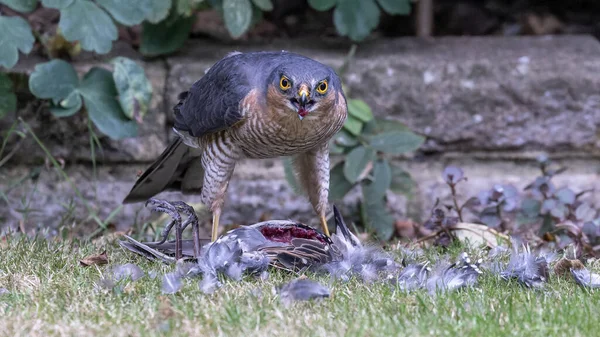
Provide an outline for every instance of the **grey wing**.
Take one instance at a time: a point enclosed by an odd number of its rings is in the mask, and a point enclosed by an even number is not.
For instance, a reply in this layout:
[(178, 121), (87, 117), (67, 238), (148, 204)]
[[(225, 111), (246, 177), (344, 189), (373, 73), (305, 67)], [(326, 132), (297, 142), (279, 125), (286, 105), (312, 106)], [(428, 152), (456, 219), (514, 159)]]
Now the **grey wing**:
[(196, 137), (226, 129), (243, 119), (240, 103), (252, 89), (243, 61), (239, 57), (229, 56), (219, 61), (199, 80), (187, 91), (179, 95), (180, 102), (174, 107), (175, 123), (175, 129), (188, 132), (192, 136)]

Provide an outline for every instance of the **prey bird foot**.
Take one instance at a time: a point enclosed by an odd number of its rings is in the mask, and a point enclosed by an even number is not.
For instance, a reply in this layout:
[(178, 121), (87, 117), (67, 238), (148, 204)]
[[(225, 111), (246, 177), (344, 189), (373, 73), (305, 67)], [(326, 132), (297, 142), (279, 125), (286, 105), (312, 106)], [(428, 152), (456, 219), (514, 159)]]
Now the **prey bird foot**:
[(158, 244), (164, 243), (167, 239), (172, 229), (175, 224), (182, 225), (182, 219), (178, 209), (174, 206), (172, 202), (160, 199), (151, 198), (145, 203), (146, 208), (150, 203), (151, 211), (155, 212), (159, 212), (168, 214), (173, 220), (164, 228), (161, 234), (161, 239)]
[(182, 230), (186, 229), (188, 225), (192, 224), (192, 226), (197, 225), (198, 225), (199, 220), (197, 215), (193, 207), (190, 205), (182, 201), (174, 201), (170, 203), (172, 204), (171, 205), (175, 206), (178, 211), (185, 214), (188, 218), (187, 219), (182, 225)]
[[(146, 206), (150, 205), (152, 211), (165, 213), (172, 217), (173, 219), (164, 229), (161, 234), (161, 240), (159, 244), (165, 243), (174, 225), (176, 229), (176, 259), (179, 260), (182, 256), (182, 232), (188, 225), (192, 225), (194, 248), (194, 257), (197, 258), (200, 252), (199, 221), (197, 216), (193, 207), (181, 201), (168, 201), (161, 199), (151, 198), (146, 202)], [(185, 214), (187, 218), (185, 222), (182, 221), (181, 213)]]

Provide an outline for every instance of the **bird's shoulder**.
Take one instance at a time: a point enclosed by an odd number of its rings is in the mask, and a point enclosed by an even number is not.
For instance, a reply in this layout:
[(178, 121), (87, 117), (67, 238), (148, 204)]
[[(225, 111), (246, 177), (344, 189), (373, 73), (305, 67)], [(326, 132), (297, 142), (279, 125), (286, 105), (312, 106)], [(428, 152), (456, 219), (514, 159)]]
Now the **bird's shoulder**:
[(245, 112), (256, 111), (261, 103), (260, 98), (260, 93), (264, 88), (264, 82), (267, 75), (276, 66), (290, 56), (285, 52), (254, 52), (246, 53), (232, 52), (217, 62), (198, 80), (186, 91), (179, 94), (177, 103), (174, 108), (175, 129), (186, 132), (192, 136), (197, 137), (227, 129), (244, 121)]

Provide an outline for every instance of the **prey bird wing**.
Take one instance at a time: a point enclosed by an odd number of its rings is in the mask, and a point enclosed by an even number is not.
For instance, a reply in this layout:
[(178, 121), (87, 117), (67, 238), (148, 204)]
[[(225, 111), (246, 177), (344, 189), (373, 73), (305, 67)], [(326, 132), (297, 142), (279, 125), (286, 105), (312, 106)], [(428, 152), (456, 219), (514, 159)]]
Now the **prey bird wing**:
[(329, 245), (318, 241), (301, 238), (294, 238), (289, 245), (266, 245), (258, 250), (266, 253), (276, 265), (288, 269), (297, 271), (305, 268), (324, 264), (330, 262), (334, 258)]

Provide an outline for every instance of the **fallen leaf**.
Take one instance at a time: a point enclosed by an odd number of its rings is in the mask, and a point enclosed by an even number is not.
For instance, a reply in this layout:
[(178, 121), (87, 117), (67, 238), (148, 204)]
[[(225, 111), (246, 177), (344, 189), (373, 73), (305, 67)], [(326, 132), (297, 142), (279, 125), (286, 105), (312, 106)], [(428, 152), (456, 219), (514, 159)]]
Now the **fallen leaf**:
[(108, 257), (105, 249), (101, 254), (91, 255), (86, 257), (79, 261), (81, 266), (86, 267), (92, 265), (100, 265), (107, 264), (108, 262)]
[(395, 223), (396, 233), (397, 231), (398, 235), (404, 238), (411, 238), (411, 239), (416, 237), (415, 227), (416, 223), (411, 219), (406, 219), (408, 220), (397, 220)]
[(481, 224), (468, 223), (459, 223), (449, 228), (458, 239), (463, 241), (468, 240), (473, 244), (484, 244), (491, 248), (493, 248), (501, 244), (503, 240), (510, 240), (506, 235), (500, 233), (492, 228)]
[(554, 267), (554, 272), (558, 277), (569, 278), (571, 277), (571, 269), (577, 270), (581, 270), (585, 268), (582, 262), (576, 259), (572, 260), (567, 258), (563, 258), (557, 262)]

